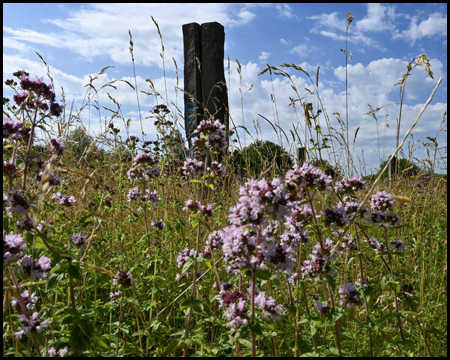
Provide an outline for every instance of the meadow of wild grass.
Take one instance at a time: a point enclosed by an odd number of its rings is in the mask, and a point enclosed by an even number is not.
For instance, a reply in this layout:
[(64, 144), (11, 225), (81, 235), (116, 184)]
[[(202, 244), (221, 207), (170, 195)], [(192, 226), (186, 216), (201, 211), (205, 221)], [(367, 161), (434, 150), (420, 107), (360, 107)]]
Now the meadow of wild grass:
[[(198, 126), (193, 150), (188, 152), (177, 128), (178, 116), (166, 107), (167, 101), (156, 94), (156, 105), (149, 114), (158, 132), (158, 140), (142, 140), (129, 134), (129, 122), (124, 135), (114, 125), (114, 119), (124, 121), (118, 102), (105, 131), (94, 139), (73, 136), (73, 123), (82, 124), (82, 109), (75, 114), (66, 105), (64, 96), (60, 105), (50, 83), (36, 78), (20, 69), (6, 83), (17, 92), (12, 99), (3, 99), (3, 355), (13, 356), (447, 356), (447, 180), (433, 171), (436, 156), (423, 160), (431, 169), (410, 175), (405, 168), (389, 181), (382, 174), (366, 179), (351, 175), (352, 156), (345, 132), (333, 133), (324, 107), (315, 111), (298, 95), (304, 111), (306, 133), (300, 135), (312, 140), (306, 163), (300, 166), (266, 157), (256, 170), (245, 155), (238, 161), (242, 169), (236, 171), (230, 144), (241, 141), (233, 130), (227, 131), (218, 119), (206, 119)], [(347, 166), (332, 163), (334, 178), (325, 173), (323, 151), (329, 147), (346, 150)], [(410, 63), (401, 86), (414, 67), (422, 65), (432, 77), (427, 57), (422, 54)], [(309, 74), (294, 64), (265, 69), (289, 77), (281, 68), (293, 68), (304, 73), (315, 84)], [(327, 126), (319, 127), (318, 116), (324, 116)], [(397, 152), (405, 144), (398, 135)], [(46, 142), (38, 138), (38, 130), (46, 135)], [(414, 124), (433, 97), (434, 91)]]

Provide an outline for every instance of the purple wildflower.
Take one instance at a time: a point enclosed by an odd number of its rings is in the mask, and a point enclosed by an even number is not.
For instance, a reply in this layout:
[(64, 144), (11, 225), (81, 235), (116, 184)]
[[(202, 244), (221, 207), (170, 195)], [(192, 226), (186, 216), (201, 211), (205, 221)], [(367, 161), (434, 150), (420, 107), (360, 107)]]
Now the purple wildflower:
[(131, 168), (128, 172), (127, 170), (127, 177), (128, 177), (130, 181), (132, 181), (136, 179), (141, 175), (141, 171), (140, 170), (135, 168)]
[(292, 171), (291, 170), (286, 173), (286, 181), (289, 183), (293, 183), (301, 189), (306, 188), (316, 189), (320, 191), (324, 191), (326, 193), (330, 192), (331, 177), (326, 175), (322, 170), (316, 167), (304, 163), (300, 168), (297, 164)]
[(358, 305), (364, 304), (367, 303), (365, 300), (360, 297), (361, 293), (350, 283), (339, 287), (339, 292), (341, 299), (340, 304), (343, 308), (345, 304), (348, 308), (352, 308)]
[(16, 226), (18, 230), (27, 231), (28, 231), (34, 228), (34, 224), (33, 220), (29, 217), (28, 216), (16, 222)]
[(216, 162), (218, 161), (213, 161), (210, 168), (208, 168), (208, 172), (211, 172), (211, 175), (214, 176), (222, 177), (225, 176), (226, 172), (226, 169), (221, 165), (223, 164)]
[(22, 255), (22, 250), (26, 249), (27, 246), (23, 239), (21, 235), (17, 234), (18, 235), (10, 234), (3, 237), (3, 266), (9, 265), (14, 261), (19, 259)]
[(263, 310), (262, 317), (265, 318), (269, 317), (274, 319), (276, 320), (280, 320), (280, 318), (279, 314), (281, 314), (282, 310), (282, 306), (280, 305), (276, 305), (275, 300), (271, 297), (270, 296), (266, 298), (265, 294), (266, 293), (261, 291), (255, 298), (255, 305), (257, 305), (259, 309)]
[(183, 251), (177, 255), (177, 262), (178, 268), (182, 268), (188, 259), (193, 259), (196, 257), (197, 253), (194, 249), (190, 249), (186, 247)]
[(87, 243), (87, 238), (86, 236), (82, 236), (80, 233), (76, 233), (72, 235), (72, 239), (77, 247), (79, 247), (82, 252), (84, 251)]
[(292, 247), (285, 243), (271, 243), (263, 246), (262, 252), (265, 262), (274, 264), (278, 270), (284, 270), (287, 274), (291, 274), (292, 270), (295, 266), (296, 260), (294, 256)]
[(378, 255), (379, 254), (386, 252), (387, 250), (384, 244), (381, 243), (375, 238), (372, 237), (367, 240), (365, 240), (375, 251)]
[(115, 293), (111, 292), (109, 295), (112, 300), (110, 303), (110, 305), (114, 305), (115, 304), (115, 300), (116, 302), (122, 294), (123, 293), (119, 290)]
[(375, 211), (380, 211), (393, 210), (393, 206), (395, 203), (393, 196), (389, 194), (384, 191), (380, 191), (378, 192), (372, 196), (370, 204), (372, 210)]
[(53, 194), (52, 198), (57, 200), (59, 203), (60, 204), (65, 206), (71, 208), (72, 204), (77, 200), (74, 197), (74, 196), (63, 195), (59, 192)]
[[(33, 310), (38, 300), (38, 298), (34, 293), (30, 295), (28, 290), (24, 290), (21, 295), (23, 301), (27, 310)], [(21, 309), (20, 300), (12, 296), (11, 305), (16, 311), (21, 311)]]
[(223, 237), (224, 235), (223, 231), (219, 230), (220, 231), (214, 231), (211, 233), (209, 235), (206, 242), (205, 249), (206, 251), (215, 252), (223, 246)]
[(200, 204), (196, 200), (192, 200), (190, 199), (185, 202), (185, 207), (183, 207), (183, 210), (189, 210), (195, 212), (199, 210), (200, 208)]
[(202, 175), (204, 168), (204, 164), (202, 161), (198, 161), (194, 159), (187, 157), (185, 161), (184, 162), (183, 168), (185, 175), (191, 175), (189, 174), (198, 175)]
[(66, 354), (68, 350), (67, 346), (63, 348), (58, 351), (52, 346), (48, 351), (49, 358), (50, 357), (64, 357)]
[(116, 276), (113, 280), (113, 285), (121, 285), (125, 287), (127, 287), (131, 286), (134, 280), (132, 279), (131, 272), (119, 271), (116, 275)]
[(146, 190), (146, 195), (144, 195), (141, 197), (142, 201), (148, 201), (154, 204), (158, 203), (161, 200), (157, 192), (157, 190), (155, 190), (152, 192), (151, 193), (149, 189)]
[(229, 321), (228, 325), (236, 327), (239, 325), (247, 326), (249, 318), (248, 315), (247, 299), (247, 295), (241, 291), (237, 290), (231, 291), (221, 291), (218, 298), (220, 307), (225, 307), (226, 311), (225, 315)]
[(338, 205), (333, 209), (327, 209), (322, 213), (325, 217), (325, 225), (330, 226), (343, 226), (347, 224), (348, 224), (349, 218), (347, 214), (346, 213), (345, 208)]
[(396, 250), (396, 251), (400, 252), (405, 248), (406, 244), (406, 242), (402, 242), (397, 239), (396, 239), (392, 241), (390, 245), (391, 245), (391, 248)]
[[(6, 210), (10, 213), (16, 214), (20, 216), (26, 215), (32, 203), (32, 201), (28, 199), (26, 194), (22, 190), (13, 189), (12, 193), (6, 195)], [(5, 199), (5, 193), (4, 196)]]
[(192, 143), (200, 149), (202, 143), (207, 147), (218, 150), (222, 150), (226, 149), (227, 145), (227, 135), (225, 129), (225, 125), (221, 124), (219, 120), (202, 120), (197, 128), (194, 132), (199, 135), (199, 138), (192, 140)]
[(149, 153), (145, 153), (144, 151), (140, 151), (138, 155), (134, 158), (134, 164), (138, 165), (139, 164), (150, 164), (148, 165), (153, 166), (155, 165), (159, 162), (158, 158)]
[(136, 203), (137, 199), (138, 200), (142, 193), (138, 189), (136, 186), (135, 188), (131, 189), (127, 195), (128, 202), (131, 202)]
[(152, 226), (159, 230), (163, 230), (165, 227), (165, 223), (161, 218), (160, 220), (156, 220), (151, 223)]
[(359, 279), (355, 281), (355, 285), (366, 287), (368, 287), (368, 283), (370, 282), (369, 278), (363, 278), (365, 279), (359, 278), (357, 278)]
[(27, 255), (20, 259), (22, 260), (18, 263), (22, 265), (22, 271), (33, 279), (39, 279), (48, 274), (52, 267), (51, 260), (47, 257), (43, 255), (37, 260), (33, 260)]
[(322, 303), (319, 301), (317, 301), (317, 305), (315, 307), (316, 310), (322, 314), (325, 314), (331, 309), (327, 301), (326, 301)]
[(341, 194), (348, 194), (352, 195), (355, 191), (358, 191), (367, 189), (365, 180), (364, 182), (361, 177), (358, 178), (354, 177), (353, 178), (345, 179), (341, 181), (336, 182), (335, 187), (335, 192)]
[(46, 327), (51, 323), (48, 319), (44, 321), (41, 322), (39, 319), (39, 314), (38, 312), (34, 312), (32, 316), (29, 318), (23, 314), (20, 315), (19, 321), (23, 321), (24, 323), (21, 331), (17, 332), (14, 333), (14, 336), (19, 339), (21, 339), (24, 334), (33, 333), (39, 333), (42, 331), (42, 327)]
[(56, 139), (52, 139), (50, 140), (51, 142), (50, 152), (57, 155), (64, 155), (65, 151), (63, 146), (61, 145), (62, 139), (60, 138)]
[(10, 118), (4, 116), (3, 119), (3, 139), (5, 139), (9, 138), (17, 140), (21, 138), (20, 129), (24, 127), (23, 126), (22, 122), (19, 121), (15, 119), (8, 119)]

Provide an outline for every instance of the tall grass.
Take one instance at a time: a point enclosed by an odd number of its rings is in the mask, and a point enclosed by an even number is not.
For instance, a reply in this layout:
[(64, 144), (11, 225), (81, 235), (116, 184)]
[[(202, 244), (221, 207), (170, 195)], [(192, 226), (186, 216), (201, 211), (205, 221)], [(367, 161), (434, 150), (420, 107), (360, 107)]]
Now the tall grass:
[[(381, 182), (389, 163), (365, 187), (361, 178), (348, 180), (357, 186), (352, 190), (344, 186), (354, 164), (350, 150), (347, 115), (340, 131), (334, 129), (318, 91), (319, 68), (314, 79), (301, 67), (287, 63), (277, 67), (269, 65), (262, 71), (292, 79), (287, 69), (299, 71), (309, 79), (320, 109), (315, 109), (292, 87), (298, 97), (291, 100), (291, 106), (301, 103), (304, 116), (303, 135), (293, 123), (292, 142), (279, 124), (261, 116), (292, 149), (304, 138), (305, 146), (311, 138), (316, 151), (309, 149), (307, 162), (325, 166), (324, 154), (329, 152), (337, 173), (333, 182), (317, 167), (278, 168), (272, 160), (262, 164), (258, 183), (246, 181), (230, 164), (231, 147), (211, 146), (211, 131), (232, 140), (231, 134), (224, 134), (217, 123), (212, 131), (204, 123), (197, 156), (182, 164), (188, 155), (176, 136), (177, 119), (183, 111), (159, 104), (151, 110), (159, 136), (152, 145), (129, 135), (130, 123), (123, 115), (120, 104), (108, 93), (115, 108), (104, 128), (80, 154), (62, 153), (57, 136), (66, 140), (75, 122), (83, 127), (82, 112), (94, 97), (90, 94), (78, 113), (66, 112), (65, 98), (61, 113), (49, 120), (36, 108), (48, 103), (33, 90), (21, 104), (4, 103), (4, 129), (10, 129), (4, 146), (3, 219), (4, 255), (4, 356), (43, 356), (66, 350), (72, 356), (344, 356), (446, 356), (447, 289), (447, 180), (433, 172), (438, 144), (429, 138), (430, 157), (421, 161), (433, 170), (410, 178), (399, 172), (393, 181)], [(399, 223), (366, 221), (369, 213), (359, 216), (372, 198), (372, 217), (378, 213), (373, 203), (382, 191), (392, 194), (395, 204), (383, 210)], [(238, 207), (245, 208), (244, 191), (262, 211), (244, 221)], [(411, 62), (400, 84), (404, 95), (407, 77), (413, 68), (422, 64), (432, 77), (427, 58), (421, 55)], [(239, 262), (223, 243), (235, 233), (241, 236)], [(47, 141), (43, 155), (34, 148), (35, 127), (42, 127)], [(437, 90), (441, 80), (393, 154), (398, 154)], [(104, 68), (86, 84), (95, 94), (114, 85), (115, 80), (99, 87), (92, 84), (108, 68)], [(36, 260), (48, 257), (52, 265), (42, 265), (40, 276), (32, 275), (42, 263), (26, 266), (25, 254)], [(22, 327), (34, 310), (40, 318), (41, 329)], [(347, 214), (335, 204), (348, 201), (351, 196), (357, 207)], [(284, 216), (301, 210), (305, 211), (290, 228)], [(27, 248), (15, 248), (10, 236), (20, 236)], [(161, 97), (150, 80), (151, 93), (140, 91), (143, 95)], [(126, 136), (114, 125), (117, 119), (125, 123)], [(315, 258), (320, 269), (310, 270), (306, 263)], [(18, 91), (24, 83), (7, 82)], [(404, 251), (396, 250), (395, 244), (406, 243)], [(130, 31), (130, 51), (134, 65), (132, 36)], [(22, 125), (8, 125), (14, 119), (19, 119)], [(137, 86), (126, 82), (140, 97)], [(153, 18), (158, 31), (164, 53), (161, 31)], [(319, 123), (319, 116), (325, 117), (325, 126)], [(270, 191), (282, 193), (277, 200)], [(348, 155), (339, 159), (337, 151)], [(345, 298), (347, 289), (354, 297)], [(409, 160), (415, 155), (411, 146)]]

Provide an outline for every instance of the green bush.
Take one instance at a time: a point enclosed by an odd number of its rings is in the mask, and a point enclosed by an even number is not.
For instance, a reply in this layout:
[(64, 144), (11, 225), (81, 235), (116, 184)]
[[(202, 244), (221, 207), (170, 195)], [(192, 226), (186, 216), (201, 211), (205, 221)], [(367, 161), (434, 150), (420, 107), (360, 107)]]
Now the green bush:
[(258, 177), (270, 168), (276, 172), (274, 173), (283, 173), (288, 169), (293, 168), (293, 161), (290, 154), (285, 151), (282, 147), (270, 141), (257, 140), (242, 150), (235, 150), (230, 157), (230, 161), (229, 163), (235, 170), (237, 175), (251, 177)]

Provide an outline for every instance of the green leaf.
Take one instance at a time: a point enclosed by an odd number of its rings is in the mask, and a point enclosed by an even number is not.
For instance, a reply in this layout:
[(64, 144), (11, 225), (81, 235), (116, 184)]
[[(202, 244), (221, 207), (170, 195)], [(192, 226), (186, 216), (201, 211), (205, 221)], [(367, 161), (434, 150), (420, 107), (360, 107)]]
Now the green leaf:
[(163, 355), (166, 356), (167, 356), (177, 349), (180, 345), (182, 343), (178, 340), (173, 340), (167, 347), (165, 350)]
[(93, 339), (94, 343), (97, 345), (102, 347), (106, 349), (109, 349), (108, 345), (104, 342), (103, 341), (99, 336), (95, 335), (94, 334)]
[(390, 320), (397, 317), (401, 317), (403, 315), (399, 314), (393, 313), (388, 313), (381, 316), (382, 317), (377, 320), (378, 325), (388, 320)]
[(64, 312), (65, 314), (69, 314), (77, 317), (79, 316), (79, 314), (78, 310), (70, 307), (66, 307), (68, 308), (64, 308)]
[(89, 319), (91, 318), (82, 317), (84, 318), (79, 318), (75, 320), (75, 322), (80, 328), (86, 336), (91, 337), (93, 336), (94, 332), (94, 323)]
[(259, 322), (250, 322), (249, 325), (250, 330), (256, 334), (258, 335), (262, 335), (262, 328)]
[(74, 279), (80, 280), (81, 278), (81, 274), (80, 270), (79, 265), (78, 263), (74, 264), (75, 263), (72, 263), (69, 265), (68, 272)]
[(47, 283), (47, 287), (46, 291), (48, 291), (54, 288), (64, 277), (64, 273), (54, 273), (50, 275)]
[(269, 270), (260, 270), (255, 273), (256, 277), (263, 280), (269, 280), (271, 276), (271, 274)]
[(197, 226), (198, 226), (199, 222), (197, 219), (193, 219), (191, 222), (191, 224), (194, 230)]
[(202, 181), (197, 179), (193, 179), (189, 181), (195, 183), (200, 183), (201, 185)]
[(202, 312), (204, 308), (203, 304), (202, 304), (201, 300), (197, 299), (193, 299), (191, 303), (192, 309), (196, 312)]
[(210, 189), (214, 191), (214, 185), (211, 183), (205, 183), (206, 186), (210, 188)]
[(326, 282), (330, 285), (333, 291), (335, 290), (335, 280), (332, 275), (327, 274), (323, 276), (325, 277), (324, 278)]
[(195, 261), (194, 259), (190, 258), (185, 262), (185, 263), (182, 268), (182, 274), (186, 273), (193, 264)]
[(247, 348), (251, 349), (252, 347), (252, 342), (246, 339), (240, 338), (239, 337), (238, 341)]

